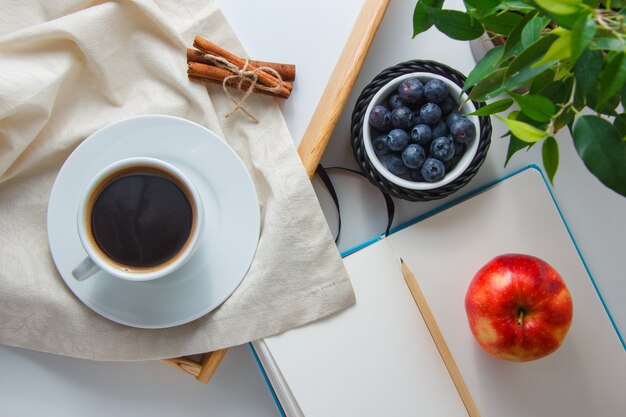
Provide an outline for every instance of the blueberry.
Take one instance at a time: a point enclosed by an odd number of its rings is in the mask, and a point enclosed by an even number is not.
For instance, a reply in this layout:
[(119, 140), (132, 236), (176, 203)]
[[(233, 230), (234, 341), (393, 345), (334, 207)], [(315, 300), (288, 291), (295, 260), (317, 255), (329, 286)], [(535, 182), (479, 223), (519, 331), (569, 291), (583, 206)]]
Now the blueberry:
[(401, 99), (406, 103), (415, 103), (421, 100), (423, 93), (424, 89), (423, 85), (418, 78), (409, 78), (403, 81), (398, 88), (398, 94)]
[(389, 111), (385, 106), (381, 105), (376, 105), (371, 109), (369, 116), (369, 122), (371, 126), (378, 130), (385, 130), (390, 127), (391, 119), (391, 115)]
[(387, 102), (389, 108), (393, 110), (394, 109), (405, 105), (405, 104), (398, 94), (392, 94), (389, 98)]
[(454, 156), (462, 156), (465, 151), (465, 144), (460, 143), (456, 141), (454, 141)]
[(438, 79), (434, 79), (427, 82), (424, 86), (424, 95), (427, 101), (433, 103), (439, 103), (443, 101), (448, 95), (448, 88), (446, 84), (442, 81)]
[(458, 161), (454, 160), (456, 159), (454, 158), (450, 160), (445, 162), (444, 165), (446, 172), (450, 172), (454, 167)]
[(446, 136), (448, 133), (448, 129), (444, 121), (443, 120), (439, 120), (436, 124), (432, 126), (432, 136), (433, 138), (437, 138), (442, 136)]
[(424, 161), (426, 157), (423, 147), (417, 144), (409, 144), (402, 153), (402, 160), (405, 165), (409, 168), (415, 169), (420, 167)]
[(445, 174), (445, 167), (442, 161), (434, 158), (427, 158), (424, 162), (421, 168), (420, 172), (425, 181), (430, 182), (435, 182), (443, 178)]
[(396, 108), (391, 112), (391, 117), (392, 125), (397, 128), (409, 130), (414, 123), (413, 120), (413, 112), (409, 108), (405, 106), (400, 107)]
[(466, 118), (461, 116), (454, 121), (450, 124), (450, 132), (455, 141), (462, 143), (466, 143), (474, 139), (476, 135), (476, 129), (474, 124), (470, 120)]
[(443, 136), (437, 138), (432, 141), (430, 148), (430, 156), (440, 160), (444, 162), (450, 160), (454, 155), (454, 147), (453, 142), (451, 138), (447, 136)]
[(420, 169), (409, 169), (409, 171), (408, 175), (410, 180), (417, 182), (423, 182), (424, 180), (420, 172)]
[(458, 107), (457, 103), (449, 94), (444, 100), (444, 101), (440, 103), (441, 113), (442, 111), (442, 116), (450, 114), (450, 113)]
[(417, 124), (411, 131), (411, 137), (412, 141), (418, 144), (423, 145), (430, 141), (432, 138), (432, 130), (428, 125), (424, 124)]
[(426, 103), (421, 107), (420, 112), (420, 117), (425, 124), (431, 125), (435, 124), (440, 119), (441, 115), (441, 110), (437, 104), (431, 103)]
[(386, 163), (386, 167), (391, 174), (398, 176), (404, 176), (408, 174), (408, 168), (404, 164), (401, 158), (395, 155), (388, 155)]
[(376, 155), (381, 156), (387, 155), (392, 152), (391, 151), (388, 146), (387, 141), (387, 135), (379, 135), (373, 140), (372, 144)]
[(446, 123), (446, 124), (449, 130), (451, 125), (451, 124), (460, 117), (462, 117), (460, 113), (456, 112), (452, 112), (447, 116)]
[(389, 148), (393, 151), (402, 151), (408, 145), (409, 141), (409, 136), (404, 130), (400, 129), (392, 129), (387, 136), (387, 144)]

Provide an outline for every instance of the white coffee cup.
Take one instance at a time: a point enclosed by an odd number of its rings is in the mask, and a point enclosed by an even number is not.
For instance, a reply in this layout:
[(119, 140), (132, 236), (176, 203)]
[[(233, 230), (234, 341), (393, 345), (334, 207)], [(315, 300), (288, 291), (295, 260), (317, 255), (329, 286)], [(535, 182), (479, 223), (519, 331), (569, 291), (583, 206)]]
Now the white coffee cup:
[[(81, 196), (77, 213), (77, 224), (79, 237), (87, 255), (73, 270), (72, 274), (76, 280), (82, 281), (92, 276), (102, 270), (115, 277), (131, 281), (148, 281), (163, 277), (175, 271), (187, 262), (195, 251), (204, 233), (204, 210), (201, 197), (195, 186), (183, 172), (171, 164), (158, 159), (145, 157), (133, 157), (114, 162), (103, 169), (91, 180)], [(191, 208), (192, 219), (190, 230), (184, 243), (172, 256), (162, 262), (155, 265), (145, 266), (129, 265), (113, 258), (99, 245), (92, 229), (92, 210), (101, 192), (110, 184), (123, 177), (142, 174), (161, 176), (176, 184), (183, 193)], [(142, 241), (136, 244), (141, 245)]]

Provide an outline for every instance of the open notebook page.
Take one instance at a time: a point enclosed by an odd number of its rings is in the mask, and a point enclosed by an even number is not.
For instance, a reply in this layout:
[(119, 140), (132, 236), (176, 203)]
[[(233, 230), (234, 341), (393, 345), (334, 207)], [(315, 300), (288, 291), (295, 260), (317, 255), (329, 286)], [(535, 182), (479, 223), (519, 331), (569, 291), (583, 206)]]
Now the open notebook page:
[(403, 279), (398, 257), (392, 252), (386, 238), (375, 244), (345, 258), (344, 262), (351, 279), (357, 299), (356, 305), (333, 316), (264, 340), (265, 344), (302, 411), (308, 417), (340, 416), (344, 417), (417, 416), (445, 417), (468, 416), (463, 405)]
[[(527, 169), (483, 193), (396, 233), (388, 238), (396, 254), (404, 259), (415, 274), (468, 387), (483, 417), (574, 416), (626, 416), (626, 353), (608, 317), (540, 174), (535, 169)], [(499, 360), (484, 354), (474, 340), (467, 323), (464, 307), (464, 297), (470, 281), (483, 264), (501, 253), (524, 253), (540, 257), (552, 265), (562, 275), (572, 295), (574, 310), (572, 326), (562, 346), (553, 354), (533, 362), (515, 363)]]

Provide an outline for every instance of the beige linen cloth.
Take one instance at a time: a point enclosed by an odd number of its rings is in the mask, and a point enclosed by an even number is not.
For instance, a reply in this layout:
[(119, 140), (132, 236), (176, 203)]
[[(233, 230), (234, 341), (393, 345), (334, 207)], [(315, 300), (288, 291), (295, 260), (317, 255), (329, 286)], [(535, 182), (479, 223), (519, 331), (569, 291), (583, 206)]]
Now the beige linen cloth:
[[(223, 47), (245, 56), (244, 51), (214, 0), (164, 1), (49, 1), (29, 2), (0, 0), (0, 185), (0, 343), (64, 355), (101, 360), (138, 360), (170, 357), (215, 350), (272, 335), (334, 313), (355, 303), (353, 291), (316, 199), (274, 98), (254, 94), (246, 106), (261, 122), (254, 125), (241, 112), (225, 120), (224, 116), (233, 106), (219, 86), (205, 86), (187, 79), (185, 49), (192, 44), (194, 34), (202, 34)], [(262, 222), (259, 246), (250, 270), (234, 294), (211, 314), (188, 324), (169, 329), (147, 330), (126, 327), (102, 318), (80, 302), (65, 285), (50, 256), (46, 227), (46, 211), (52, 184), (63, 162), (83, 139), (108, 123), (141, 114), (168, 114), (190, 119), (213, 130), (233, 147), (251, 172), (260, 201)]]

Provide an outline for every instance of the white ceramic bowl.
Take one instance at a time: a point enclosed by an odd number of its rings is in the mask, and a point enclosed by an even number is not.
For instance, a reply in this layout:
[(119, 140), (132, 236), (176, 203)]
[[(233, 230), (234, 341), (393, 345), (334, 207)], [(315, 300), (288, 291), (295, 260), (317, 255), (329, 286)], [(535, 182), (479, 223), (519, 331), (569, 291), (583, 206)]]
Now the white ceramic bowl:
[[(373, 166), (384, 178), (401, 187), (412, 190), (432, 190), (450, 183), (456, 179), (468, 168), (477, 152), (480, 139), (480, 124), (477, 116), (465, 116), (476, 126), (476, 136), (466, 148), (465, 152), (454, 168), (448, 172), (441, 180), (434, 182), (418, 182), (405, 179), (392, 174), (385, 166), (383, 162), (386, 157), (380, 157), (376, 155), (372, 144), (371, 129), (369, 122), (369, 115), (373, 107), (379, 104), (384, 104), (388, 97), (397, 90), (398, 86), (406, 79), (416, 77), (424, 83), (432, 79), (438, 79), (444, 82), (448, 88), (448, 94), (454, 98), (459, 104), (467, 99), (467, 95), (463, 93), (460, 87), (448, 79), (433, 73), (423, 72), (407, 73), (394, 79), (385, 85), (374, 95), (365, 112), (363, 124), (363, 141), (367, 156)], [(465, 115), (476, 110), (471, 100), (467, 100), (459, 113)]]

